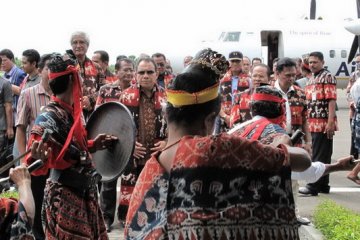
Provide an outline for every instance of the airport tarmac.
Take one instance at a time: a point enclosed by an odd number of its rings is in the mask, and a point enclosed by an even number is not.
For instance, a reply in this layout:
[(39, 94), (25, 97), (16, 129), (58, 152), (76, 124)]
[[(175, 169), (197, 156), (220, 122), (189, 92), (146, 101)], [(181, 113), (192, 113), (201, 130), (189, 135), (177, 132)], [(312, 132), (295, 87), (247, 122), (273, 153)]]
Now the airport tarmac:
[[(329, 194), (320, 194), (317, 196), (308, 197), (299, 195), (298, 200), (298, 204), (301, 216), (306, 217), (312, 220), (314, 211), (321, 202), (327, 199), (331, 199), (343, 206), (350, 209), (354, 212), (360, 213), (360, 206), (359, 202), (360, 194), (360, 186), (350, 181), (346, 178), (347, 172), (337, 172), (331, 174), (330, 179), (331, 190)], [(338, 97), (337, 104), (339, 109), (337, 112), (339, 126), (339, 130), (334, 137), (334, 145), (332, 157), (333, 161), (341, 157), (349, 155), (350, 145), (350, 137), (349, 114), (345, 90), (338, 90)], [(321, 233), (316, 230), (313, 225), (305, 227), (301, 227), (299, 232), (302, 240), (318, 240), (323, 239)], [(111, 240), (115, 240), (123, 239), (123, 232), (120, 228), (119, 223), (115, 222), (112, 232), (108, 233)], [(300, 186), (304, 186), (305, 182), (300, 182)]]

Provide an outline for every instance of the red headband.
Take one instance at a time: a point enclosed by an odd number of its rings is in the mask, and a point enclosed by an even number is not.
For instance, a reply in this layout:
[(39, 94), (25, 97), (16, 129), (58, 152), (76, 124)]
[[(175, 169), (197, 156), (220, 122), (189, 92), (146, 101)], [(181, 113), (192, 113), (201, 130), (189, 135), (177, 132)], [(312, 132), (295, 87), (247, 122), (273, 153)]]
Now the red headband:
[(285, 101), (285, 99), (272, 95), (263, 93), (254, 93), (251, 95), (252, 99), (252, 100), (257, 101), (264, 101), (280, 103), (284, 103)]
[(309, 70), (310, 70), (309, 65), (305, 63), (304, 62), (302, 66), (306, 69)]
[(57, 158), (57, 160), (61, 159), (64, 155), (73, 137), (74, 136), (81, 147), (82, 151), (86, 149), (86, 142), (84, 138), (84, 134), (86, 137), (86, 130), (85, 130), (81, 120), (82, 111), (82, 107), (81, 100), (82, 90), (79, 76), (77, 68), (75, 66), (69, 65), (65, 71), (61, 72), (49, 73), (49, 80), (52, 80), (58, 77), (63, 76), (68, 74), (72, 74), (73, 80), (73, 102), (74, 100), (73, 107), (73, 114), (74, 122), (71, 128), (65, 143), (60, 153)]
[(56, 72), (52, 73), (51, 71), (48, 75), (49, 76), (49, 80), (52, 80), (58, 77), (63, 76), (69, 74), (74, 74), (76, 72), (77, 74), (77, 70), (75, 66), (69, 65), (65, 71), (61, 72)]

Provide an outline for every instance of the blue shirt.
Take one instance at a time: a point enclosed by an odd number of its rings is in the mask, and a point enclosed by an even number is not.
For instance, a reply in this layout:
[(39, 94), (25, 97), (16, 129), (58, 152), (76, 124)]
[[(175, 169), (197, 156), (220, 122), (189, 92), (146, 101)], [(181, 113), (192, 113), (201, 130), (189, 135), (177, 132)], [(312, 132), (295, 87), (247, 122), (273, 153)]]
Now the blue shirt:
[[(14, 65), (10, 71), (4, 74), (4, 78), (10, 82), (12, 84), (17, 85), (15, 86), (20, 86), (26, 76), (26, 73), (15, 65)], [(16, 113), (17, 102), (19, 97), (20, 96), (15, 95), (13, 97), (13, 110), (14, 108)]]

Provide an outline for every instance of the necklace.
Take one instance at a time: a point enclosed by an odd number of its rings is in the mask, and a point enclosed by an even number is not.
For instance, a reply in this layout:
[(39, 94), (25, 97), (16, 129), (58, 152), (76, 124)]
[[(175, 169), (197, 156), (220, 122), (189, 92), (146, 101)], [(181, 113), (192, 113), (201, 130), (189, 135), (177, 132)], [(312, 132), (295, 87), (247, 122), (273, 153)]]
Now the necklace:
[(167, 146), (160, 151), (162, 152), (170, 148), (180, 142), (181, 138), (176, 141)]

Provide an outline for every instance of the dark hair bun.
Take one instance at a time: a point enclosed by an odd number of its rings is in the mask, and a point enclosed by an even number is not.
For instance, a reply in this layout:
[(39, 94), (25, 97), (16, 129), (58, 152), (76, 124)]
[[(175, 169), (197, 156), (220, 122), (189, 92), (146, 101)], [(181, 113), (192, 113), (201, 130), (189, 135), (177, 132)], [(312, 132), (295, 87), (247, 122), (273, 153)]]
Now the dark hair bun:
[(48, 67), (50, 71), (50, 72), (54, 73), (61, 72), (65, 71), (69, 65), (75, 65), (75, 61), (74, 60), (70, 58), (65, 60), (64, 59), (62, 55), (58, 53), (53, 53), (49, 61)]
[[(208, 48), (209, 49), (204, 49), (198, 52), (192, 61), (191, 61), (189, 66), (194, 65), (201, 65), (202, 68), (210, 68), (213, 72), (219, 76), (226, 73), (227, 70), (229, 66), (227, 61), (225, 57), (221, 54)], [(186, 68), (185, 71), (186, 73)]]

